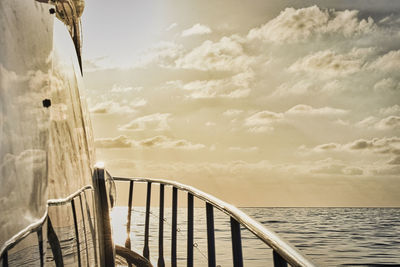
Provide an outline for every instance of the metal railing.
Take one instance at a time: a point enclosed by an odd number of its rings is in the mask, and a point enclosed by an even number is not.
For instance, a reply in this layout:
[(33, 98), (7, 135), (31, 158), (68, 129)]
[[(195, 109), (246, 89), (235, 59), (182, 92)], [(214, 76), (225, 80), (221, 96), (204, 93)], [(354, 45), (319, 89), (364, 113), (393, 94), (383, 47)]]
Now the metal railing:
[[(1, 248), (0, 253), (3, 267), (9, 267), (9, 251), (29, 235), (36, 232), (37, 233), (39, 253), (40, 266), (45, 266), (43, 239), (43, 231), (46, 230), (48, 239), (53, 255), (56, 266), (63, 266), (63, 259), (60, 242), (55, 232), (50, 218), (48, 214), (49, 207), (70, 204), (73, 217), (76, 245), (77, 249), (78, 265), (79, 267), (82, 265), (80, 255), (81, 254), (79, 236), (76, 208), (76, 202), (78, 198), (83, 222), (86, 251), (88, 248), (88, 242), (86, 237), (85, 217), (82, 206), (82, 194), (88, 190), (93, 190), (91, 184), (83, 187), (74, 193), (67, 197), (62, 199), (52, 199), (48, 200), (44, 215), (37, 221), (31, 224), (8, 240)], [(88, 213), (86, 220), (91, 220), (90, 215), (90, 211), (87, 211)], [(46, 221), (47, 223), (47, 229), (44, 229)], [(85, 252), (88, 257), (88, 251)], [(95, 261), (97, 261), (97, 257), (95, 257)]]
[(275, 233), (262, 225), (234, 206), (227, 203), (215, 197), (193, 187), (176, 182), (162, 179), (138, 178), (112, 177), (116, 181), (129, 183), (128, 215), (127, 222), (127, 239), (124, 245), (131, 250), (130, 234), (132, 207), (133, 188), (135, 182), (147, 183), (147, 193), (146, 198), (144, 240), (143, 256), (149, 260), (149, 224), (152, 184), (160, 184), (159, 203), (159, 216), (158, 255), (157, 266), (163, 267), (165, 265), (164, 260), (164, 196), (165, 186), (172, 186), (172, 214), (171, 237), (171, 267), (177, 266), (177, 242), (178, 190), (187, 192), (187, 254), (186, 259), (188, 267), (193, 267), (193, 225), (194, 197), (205, 202), (206, 206), (207, 242), (208, 266), (216, 266), (214, 223), (214, 208), (218, 209), (230, 217), (231, 238), (232, 242), (233, 264), (234, 267), (243, 267), (243, 259), (241, 239), (241, 226), (247, 229), (272, 249), (274, 266), (287, 266), (288, 263), (292, 266), (315, 266), (312, 262), (304, 257), (301, 253), (287, 242), (282, 239)]
[[(214, 207), (229, 216), (231, 232), (233, 267), (243, 267), (241, 226), (247, 229), (272, 249), (274, 266), (314, 266), (312, 262), (307, 259), (291, 245), (283, 240), (277, 235), (235, 207), (217, 198), (192, 187), (173, 181), (158, 179), (113, 177), (102, 168), (95, 168), (93, 178), (93, 186), (89, 185), (82, 188), (64, 199), (52, 199), (48, 200), (45, 213), (42, 218), (27, 227), (14, 236), (1, 247), (1, 258), (3, 267), (9, 267), (9, 257), (8, 252), (31, 233), (37, 233), (39, 251), (40, 255), (40, 267), (45, 265), (43, 239), (43, 231), (47, 230), (47, 237), (56, 266), (64, 266), (60, 242), (52, 225), (48, 212), (49, 207), (70, 204), (73, 216), (73, 224), (76, 244), (77, 260), (77, 266), (82, 267), (80, 242), (76, 206), (80, 204), (81, 216), (83, 223), (84, 241), (86, 252), (86, 262), (89, 267), (87, 231), (85, 221), (91, 222), (93, 216), (96, 227), (90, 224), (91, 228), (95, 262), (95, 266), (115, 266), (115, 255), (119, 255), (125, 259), (129, 266), (136, 263), (137, 266), (152, 266), (149, 261), (150, 257), (149, 240), (151, 192), (152, 184), (159, 184), (159, 190), (158, 253), (157, 266), (161, 267), (165, 266), (164, 253), (164, 210), (165, 186), (172, 186), (171, 259), (171, 267), (177, 267), (177, 249), (178, 191), (187, 192), (187, 248), (186, 265), (190, 267), (194, 266), (194, 198), (200, 199), (206, 203), (207, 251), (208, 266), (216, 267), (216, 258), (214, 224)], [(128, 215), (126, 227), (127, 231), (127, 237), (124, 248), (113, 244), (109, 212), (115, 200), (114, 181), (129, 182)], [(132, 211), (133, 189), (135, 183), (147, 183), (147, 189), (145, 215), (143, 257), (131, 251), (131, 243), (130, 236)], [(82, 195), (88, 190), (94, 191), (94, 200), (95, 205), (94, 214), (90, 215), (90, 210), (87, 209), (87, 216), (84, 215), (84, 210), (82, 206)], [(47, 229), (43, 229), (46, 222), (47, 222)]]

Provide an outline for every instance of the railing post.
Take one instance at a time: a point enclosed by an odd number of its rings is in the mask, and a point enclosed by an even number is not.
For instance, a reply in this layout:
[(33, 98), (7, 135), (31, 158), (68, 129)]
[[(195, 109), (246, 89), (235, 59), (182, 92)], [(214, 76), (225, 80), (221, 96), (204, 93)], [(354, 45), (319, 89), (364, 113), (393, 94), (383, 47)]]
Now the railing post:
[(112, 237), (111, 225), (109, 211), (110, 204), (109, 203), (109, 197), (107, 193), (106, 184), (105, 171), (103, 167), (96, 167), (94, 171), (94, 176), (93, 183), (95, 191), (94, 191), (96, 206), (95, 204), (96, 212), (96, 224), (98, 235), (99, 243), (100, 267), (111, 267), (115, 266), (115, 251), (113, 242)]
[(214, 221), (213, 207), (210, 203), (206, 203), (206, 209), (207, 229), (207, 233), (208, 253), (208, 266), (211, 267), (215, 267), (216, 265), (215, 244)]
[(233, 259), (233, 263), (234, 267), (243, 267), (242, 245), (241, 242), (240, 224), (232, 217), (230, 219), (231, 227), (232, 245)]
[(39, 249), (40, 261), (40, 266), (43, 267), (44, 265), (44, 258), (43, 241), (43, 236), (42, 227), (44, 226), (40, 227), (40, 230), (39, 228), (37, 232), (38, 242)]
[(150, 210), (151, 192), (151, 182), (148, 182), (147, 187), (147, 195), (146, 204), (145, 223), (145, 230), (144, 243), (143, 256), (147, 259), (149, 260), (150, 253), (149, 252), (149, 228)]
[(171, 239), (171, 266), (173, 267), (177, 267), (177, 209), (178, 199), (177, 188), (173, 187), (172, 194), (172, 220)]
[(85, 241), (86, 251), (86, 255), (87, 267), (89, 267), (89, 252), (87, 239), (86, 232), (87, 234), (86, 230), (85, 219), (82, 200), (81, 194), (79, 194), (79, 198), (81, 210), (82, 219), (83, 225), (83, 229)]
[(48, 217), (47, 224), (47, 233), (48, 241), (50, 245), (52, 251), (53, 257), (56, 267), (63, 267), (64, 265), (61, 247), (60, 242), (58, 238), (52, 225), (52, 223), (50, 217)]
[(130, 231), (131, 231), (131, 217), (132, 205), (133, 193), (134, 181), (130, 181), (129, 193), (128, 206), (127, 224), (126, 228), (127, 234), (127, 238), (125, 242), (125, 247), (129, 249), (131, 249)]
[(72, 199), (71, 203), (72, 209), (73, 217), (75, 232), (76, 242), (77, 248), (78, 266), (81, 267), (80, 247), (79, 234), (79, 233), (77, 221), (75, 205), (75, 199)]
[(2, 267), (6, 267), (10, 266), (8, 264), (8, 250), (6, 250), (3, 252), (2, 259)]
[(273, 252), (273, 256), (274, 266), (277, 267), (287, 267), (287, 263), (274, 249)]
[(190, 193), (188, 193), (188, 216), (187, 227), (188, 231), (187, 236), (187, 267), (193, 267), (193, 219), (193, 195)]
[(159, 211), (159, 254), (157, 267), (163, 267), (166, 265), (165, 264), (163, 256), (163, 240), (164, 220), (164, 184), (160, 184), (160, 188)]
[[(90, 208), (88, 203), (88, 199), (86, 193), (84, 193), (85, 197), (85, 203), (89, 225), (93, 246), (94, 258), (95, 266), (98, 266), (98, 252), (97, 254), (98, 246), (97, 247), (98, 242), (97, 237), (95, 229), (97, 229), (96, 226), (96, 220), (92, 221), (92, 217), (90, 212)], [(92, 207), (94, 214), (96, 211), (95, 206), (95, 202), (94, 191), (90, 191), (90, 195), (92, 200)]]

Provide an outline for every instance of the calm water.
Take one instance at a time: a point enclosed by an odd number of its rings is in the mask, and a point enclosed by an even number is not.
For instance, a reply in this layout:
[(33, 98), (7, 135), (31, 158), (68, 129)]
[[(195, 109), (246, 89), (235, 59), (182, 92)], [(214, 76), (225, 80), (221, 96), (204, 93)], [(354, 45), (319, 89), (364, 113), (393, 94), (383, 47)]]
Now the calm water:
[[(400, 265), (400, 209), (384, 208), (242, 208), (245, 212), (279, 234), (299, 249), (318, 265), (323, 266), (356, 265), (366, 266), (371, 265)], [(215, 210), (215, 228), (217, 260), (217, 264), (221, 266), (232, 266), (229, 220), (226, 215)], [(242, 231), (245, 266), (271, 266), (272, 252), (261, 242), (253, 237), (251, 233), (243, 229)], [(205, 212), (204, 208), (195, 208), (195, 266), (207, 266), (207, 250)], [(134, 244), (134, 250), (141, 252), (143, 248), (144, 208), (134, 208), (132, 226), (132, 244)], [(186, 209), (182, 208), (178, 212), (178, 266), (185, 266), (186, 244)], [(114, 237), (117, 243), (124, 244), (126, 236), (126, 208), (118, 207), (113, 210)], [(150, 255), (155, 263), (157, 259), (158, 243), (158, 209), (152, 207), (150, 235)], [(164, 255), (167, 266), (169, 265), (170, 249), (170, 225), (171, 217), (170, 208), (165, 211), (165, 241)]]

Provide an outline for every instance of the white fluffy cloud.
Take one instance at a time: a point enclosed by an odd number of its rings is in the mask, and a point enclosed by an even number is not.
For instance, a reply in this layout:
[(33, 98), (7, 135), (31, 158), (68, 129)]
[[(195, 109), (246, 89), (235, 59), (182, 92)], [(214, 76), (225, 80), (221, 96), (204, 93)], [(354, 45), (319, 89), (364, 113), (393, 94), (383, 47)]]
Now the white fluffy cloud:
[(231, 151), (238, 152), (254, 152), (259, 151), (259, 148), (255, 146), (249, 147), (244, 147), (232, 146), (234, 147), (229, 147), (230, 152)]
[(211, 70), (224, 71), (238, 71), (247, 69), (253, 59), (247, 55), (244, 50), (241, 37), (237, 36), (232, 36), (230, 37), (222, 37), (219, 41), (215, 42), (208, 40), (202, 43), (202, 44), (183, 56), (179, 58), (175, 61), (177, 67), (185, 69), (195, 69), (205, 71)]
[(266, 132), (274, 130), (274, 124), (278, 122), (284, 122), (289, 123), (293, 121), (297, 121), (299, 116), (304, 118), (305, 117), (316, 116), (325, 118), (329, 117), (336, 118), (344, 115), (349, 112), (346, 110), (329, 107), (315, 108), (308, 105), (300, 104), (291, 108), (285, 112), (279, 113), (273, 112), (266, 110), (258, 112), (250, 116), (245, 120), (244, 125), (251, 132)]
[(388, 130), (396, 129), (400, 129), (400, 116), (391, 116), (384, 118), (381, 120), (376, 124), (376, 128), (384, 130), (390, 129)]
[(201, 24), (197, 23), (190, 28), (183, 30), (181, 36), (184, 37), (196, 35), (203, 35), (211, 33), (213, 31), (208, 26)]
[(286, 114), (295, 115), (311, 115), (332, 116), (338, 116), (343, 115), (348, 113), (348, 111), (346, 110), (329, 107), (315, 108), (311, 106), (302, 104), (299, 104), (289, 109), (286, 113)]
[(161, 135), (141, 140), (135, 140), (131, 139), (124, 135), (119, 136), (114, 138), (99, 138), (95, 140), (95, 144), (97, 148), (102, 149), (110, 149), (133, 148), (147, 149), (156, 148), (169, 149), (192, 150), (196, 150), (205, 148), (205, 145), (201, 144), (195, 144), (187, 140), (183, 139), (174, 139)]
[(146, 106), (147, 102), (145, 99), (141, 98), (137, 98), (132, 100), (129, 104), (112, 101), (108, 101), (100, 102), (96, 104), (90, 108), (90, 112), (96, 114), (111, 114), (115, 113), (120, 114), (129, 114), (134, 113), (136, 112), (135, 108)]
[(169, 113), (156, 113), (137, 118), (124, 125), (122, 125), (119, 129), (119, 130), (126, 131), (140, 131), (149, 130), (160, 131), (164, 131), (169, 129), (168, 120), (171, 114)]
[(400, 50), (395, 50), (387, 53), (378, 58), (373, 62), (371, 63), (370, 68), (376, 70), (381, 71), (392, 72), (390, 71), (397, 72), (398, 72), (400, 68)]
[(358, 19), (358, 11), (354, 10), (337, 11), (329, 10), (323, 10), (316, 6), (313, 6), (299, 9), (287, 8), (279, 14), (280, 15), (258, 28), (252, 29), (248, 35), (248, 39), (260, 39), (267, 42), (284, 43), (304, 42), (313, 37), (321, 37), (322, 35), (337, 34), (346, 37), (350, 37), (361, 34), (370, 32), (374, 30), (375, 24), (371, 18), (365, 19)]
[(298, 60), (288, 68), (291, 72), (295, 72), (302, 71), (310, 73), (314, 73), (320, 75), (337, 76), (341, 76), (351, 74), (360, 71), (365, 61), (366, 56), (371, 53), (373, 49), (362, 48), (364, 49), (354, 49), (348, 53), (343, 54), (339, 54), (334, 51), (330, 50), (319, 51), (313, 54), (307, 56)]
[(385, 77), (377, 82), (374, 86), (374, 89), (379, 93), (385, 93), (394, 92), (392, 91), (400, 90), (400, 82), (390, 77)]
[(248, 129), (249, 132), (259, 133), (272, 131), (274, 129), (273, 127), (273, 123), (282, 119), (283, 119), (283, 114), (281, 113), (277, 113), (265, 110), (266, 111), (261, 111), (256, 113), (252, 115), (246, 119), (244, 125), (249, 128)]
[(205, 98), (240, 98), (247, 97), (250, 93), (251, 89), (249, 88), (251, 83), (254, 78), (254, 74), (251, 72), (243, 72), (228, 78), (216, 80), (199, 80), (193, 81), (183, 85), (183, 89), (190, 92), (189, 97), (194, 99)]
[(95, 146), (98, 148), (130, 148), (132, 147), (134, 143), (128, 137), (124, 135), (120, 135), (120, 136), (113, 138), (99, 138), (95, 140)]
[(157, 136), (139, 141), (137, 143), (138, 146), (145, 148), (158, 148), (173, 149), (192, 150), (196, 150), (205, 148), (205, 145), (201, 144), (194, 144), (189, 141), (182, 139), (175, 140), (165, 136), (159, 135), (161, 136)]
[(147, 66), (151, 64), (155, 64), (162, 67), (169, 68), (173, 68), (175, 65), (175, 61), (183, 55), (184, 49), (183, 45), (168, 41), (163, 41), (154, 45), (145, 51), (144, 51), (142, 56), (135, 63), (134, 67), (143, 67)]
[(381, 119), (373, 116), (370, 116), (356, 123), (356, 126), (362, 128), (373, 129), (383, 131), (390, 131), (400, 129), (400, 116), (394, 115), (393, 115), (385, 117)]
[(332, 143), (322, 144), (315, 147), (311, 150), (318, 152), (336, 151), (343, 152), (357, 152), (355, 153), (364, 152), (370, 152), (376, 154), (387, 154), (400, 155), (400, 137), (383, 137), (385, 138), (362, 139), (358, 139), (348, 143), (342, 144), (336, 143)]
[(396, 104), (397, 105), (389, 106), (391, 107), (382, 108), (378, 111), (382, 114), (385, 115), (389, 115), (400, 114), (400, 106)]
[(234, 109), (228, 109), (230, 110), (226, 110), (223, 114), (225, 116), (235, 116), (240, 115), (243, 111), (244, 110)]

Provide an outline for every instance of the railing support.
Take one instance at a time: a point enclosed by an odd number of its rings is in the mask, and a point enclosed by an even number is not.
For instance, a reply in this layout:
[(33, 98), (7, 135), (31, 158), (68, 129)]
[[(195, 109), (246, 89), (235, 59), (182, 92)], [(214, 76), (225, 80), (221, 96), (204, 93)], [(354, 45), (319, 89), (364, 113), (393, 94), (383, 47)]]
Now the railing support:
[(273, 257), (274, 265), (276, 267), (287, 267), (287, 263), (274, 249), (273, 253)]
[(172, 220), (171, 239), (171, 266), (173, 267), (177, 267), (177, 209), (178, 199), (177, 188), (173, 186), (172, 193)]
[(61, 247), (60, 242), (54, 229), (52, 225), (52, 223), (50, 217), (48, 217), (47, 224), (47, 236), (52, 252), (56, 267), (63, 267), (64, 265)]
[(163, 256), (163, 241), (164, 221), (164, 185), (162, 184), (160, 184), (160, 190), (159, 209), (159, 254), (157, 267), (164, 267), (165, 265), (164, 259)]
[[(280, 238), (277, 234), (261, 225), (261, 224), (232, 205), (210, 195), (200, 190), (193, 187), (176, 182), (162, 179), (142, 178), (134, 178), (114, 177), (114, 180), (127, 182), (130, 181), (163, 184), (166, 186), (172, 186), (173, 190), (173, 196), (179, 191), (188, 193), (188, 243), (187, 241), (188, 262), (187, 266), (193, 266), (193, 250), (194, 244), (192, 239), (193, 237), (193, 197), (211, 204), (215, 208), (227, 214), (231, 219), (232, 249), (234, 256), (234, 266), (243, 266), (243, 259), (240, 232), (240, 224), (255, 235), (267, 245), (275, 249), (288, 264), (292, 266), (304, 266), (311, 267), (315, 266), (311, 261), (307, 259), (294, 247)], [(173, 197), (171, 245), (171, 266), (176, 267), (176, 236), (174, 236), (179, 229), (174, 224), (174, 216), (177, 212), (174, 207), (178, 207)]]
[(85, 240), (86, 252), (86, 257), (87, 267), (89, 267), (89, 251), (88, 247), (86, 227), (85, 220), (84, 212), (83, 208), (83, 204), (81, 194), (83, 193), (79, 194), (79, 199), (80, 203), (81, 211), (83, 226), (83, 231)]
[(242, 245), (241, 242), (240, 224), (232, 217), (230, 218), (231, 226), (232, 245), (233, 259), (233, 263), (234, 267), (243, 267)]
[(193, 195), (189, 192), (187, 197), (188, 203), (188, 216), (187, 227), (188, 231), (187, 236), (187, 267), (193, 267), (193, 242), (194, 238), (193, 233), (193, 219), (194, 215), (193, 208)]
[(207, 233), (208, 253), (208, 266), (211, 267), (215, 267), (216, 265), (215, 244), (215, 240), (214, 221), (213, 206), (209, 203), (207, 201), (206, 205), (206, 209), (207, 229)]
[(79, 234), (78, 226), (77, 221), (77, 219), (75, 205), (75, 200), (74, 198), (71, 202), (73, 217), (75, 232), (76, 242), (77, 248), (78, 266), (81, 267), (80, 247)]
[(2, 256), (2, 265), (3, 267), (7, 267), (9, 266), (8, 263), (8, 250), (5, 250)]
[(132, 203), (133, 195), (134, 181), (130, 181), (129, 193), (128, 206), (127, 224), (126, 228), (127, 234), (127, 238), (125, 242), (125, 247), (129, 249), (131, 249), (130, 231), (131, 231), (131, 221)]
[(151, 192), (151, 182), (148, 182), (147, 187), (147, 195), (146, 204), (145, 223), (145, 230), (144, 243), (143, 256), (147, 259), (149, 260), (150, 253), (149, 252), (149, 228), (150, 210)]
[(38, 240), (39, 253), (40, 257), (40, 266), (43, 267), (44, 265), (44, 258), (43, 241), (43, 235), (42, 226), (39, 230), (38, 228), (37, 234)]
[[(93, 246), (94, 258), (95, 266), (98, 266), (97, 241), (97, 237), (95, 229), (96, 227), (96, 219), (93, 223), (90, 211), (90, 208), (87, 199), (88, 199), (86, 193), (84, 193), (85, 197), (85, 203), (89, 225)], [(95, 212), (95, 210), (96, 210), (94, 206), (95, 201), (94, 195), (94, 191), (90, 191), (90, 195), (91, 195), (93, 201), (92, 202), (93, 211)]]
[(94, 171), (94, 178), (93, 182), (95, 191), (94, 193), (96, 205), (95, 204), (96, 211), (96, 215), (97, 219), (96, 223), (99, 240), (99, 245), (100, 267), (115, 267), (115, 255), (114, 244), (113, 244), (111, 227), (109, 210), (110, 202), (106, 187), (106, 174), (104, 168), (96, 167)]

